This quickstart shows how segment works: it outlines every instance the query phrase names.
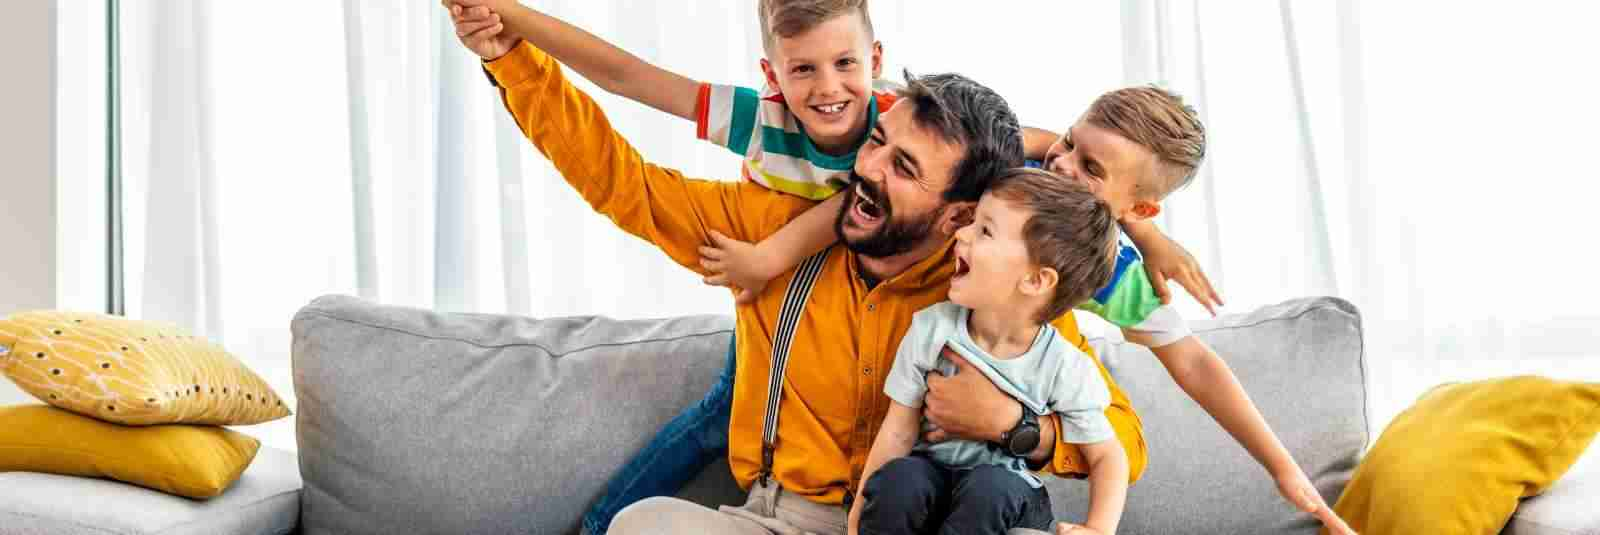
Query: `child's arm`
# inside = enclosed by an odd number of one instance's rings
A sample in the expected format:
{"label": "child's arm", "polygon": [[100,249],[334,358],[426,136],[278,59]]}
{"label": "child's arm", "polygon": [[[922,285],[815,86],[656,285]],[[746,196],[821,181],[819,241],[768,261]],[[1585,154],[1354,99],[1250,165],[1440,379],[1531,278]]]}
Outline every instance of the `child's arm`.
{"label": "child's arm", "polygon": [[845,195],[835,194],[826,200],[809,209],[760,242],[754,245],[713,233],[710,246],[701,248],[702,266],[714,274],[704,279],[707,284],[736,288],[736,303],[753,303],[769,281],[796,266],[806,259],[834,243],[837,239],[834,224]]}
{"label": "child's arm", "polygon": [[549,54],[608,92],[622,96],[667,113],[694,121],[699,88],[698,82],[650,64],[579,28],[521,5],[515,0],[446,0],[466,8],[484,6],[499,15],[506,33],[520,38]]}
{"label": "child's arm", "polygon": [[1023,127],[1024,157],[1030,160],[1039,161],[1043,160],[1050,146],[1061,138],[1060,134],[1041,129],[1030,127]]}
{"label": "child's arm", "polygon": [[[1276,482],[1282,496],[1302,510],[1316,516],[1334,534],[1353,534],[1352,530],[1333,512],[1271,429],[1224,361],[1205,344],[1192,335],[1173,343],[1151,349],[1179,386],[1209,414],[1266,469]],[[1131,336],[1138,336],[1130,331],[1124,331]]]}
{"label": "child's arm", "polygon": [[1133,222],[1123,221],[1120,226],[1144,257],[1153,288],[1163,303],[1170,303],[1171,294],[1166,285],[1167,278],[1175,280],[1215,317],[1216,313],[1215,307],[1224,304],[1195,258],[1176,242],[1164,234],[1154,223],[1147,219]]}
{"label": "child's arm", "polygon": [[[1078,445],[1089,465],[1088,483],[1090,487],[1090,501],[1085,526],[1100,535],[1110,535],[1115,533],[1124,510],[1129,484],[1129,463],[1126,453],[1119,440],[1114,438],[1096,443]],[[1080,531],[1068,531],[1075,534]]]}
{"label": "child's arm", "polygon": [[907,455],[915,444],[919,433],[921,412],[891,399],[890,406],[866,460],[849,513],[847,526],[849,535],[858,535],[861,511],[865,506],[862,490],[875,472],[889,461]]}

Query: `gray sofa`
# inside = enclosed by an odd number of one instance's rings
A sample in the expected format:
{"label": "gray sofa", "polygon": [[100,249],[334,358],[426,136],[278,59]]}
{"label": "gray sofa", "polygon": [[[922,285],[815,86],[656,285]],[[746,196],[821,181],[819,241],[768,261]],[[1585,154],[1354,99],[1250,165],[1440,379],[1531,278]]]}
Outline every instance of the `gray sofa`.
{"label": "gray sofa", "polygon": [[[336,296],[317,299],[295,316],[293,346],[299,453],[263,448],[239,482],[219,497],[202,503],[112,481],[20,472],[0,473],[0,535],[217,534],[574,533],[582,510],[592,502],[611,473],[661,425],[704,392],[719,366],[731,332],[731,318],[710,316],[633,322],[590,318],[535,319],[413,310]],[[1195,322],[1196,333],[1227,359],[1267,418],[1331,503],[1345,483],[1368,433],[1360,317],[1352,306],[1335,298],[1295,300],[1245,314]],[[1121,534],[1311,534],[1317,527],[1282,501],[1262,471],[1172,384],[1150,353],[1138,347],[1099,339],[1100,354],[1140,411],[1152,455],[1144,480],[1132,487]],[[1600,535],[1600,446],[1595,446],[1547,493],[1521,504],[1503,535]],[[707,504],[740,501],[724,462],[708,468],[682,496]],[[1086,501],[1083,483],[1052,478],[1048,481],[1060,519],[1081,519]]]}
{"label": "gray sofa", "polygon": [[[541,320],[501,316],[440,313],[374,304],[336,295],[315,300],[295,317],[293,352],[301,473],[304,480],[300,527],[307,533],[575,533],[582,510],[598,496],[607,478],[664,423],[705,392],[721,364],[733,321],[719,315],[629,322],[592,317]],[[1246,314],[1196,322],[1196,333],[1229,361],[1261,410],[1331,504],[1349,477],[1368,434],[1359,313],[1346,301],[1324,298],[1292,301]],[[1130,395],[1143,420],[1152,458],[1144,479],[1132,488],[1121,532],[1129,535],[1180,533],[1316,533],[1317,525],[1284,502],[1263,470],[1174,385],[1157,360],[1143,348],[1118,342],[1098,341],[1108,368]],[[711,466],[683,496],[707,504],[742,502],[724,462]],[[1058,519],[1082,519],[1087,497],[1082,481],[1049,479]]]}

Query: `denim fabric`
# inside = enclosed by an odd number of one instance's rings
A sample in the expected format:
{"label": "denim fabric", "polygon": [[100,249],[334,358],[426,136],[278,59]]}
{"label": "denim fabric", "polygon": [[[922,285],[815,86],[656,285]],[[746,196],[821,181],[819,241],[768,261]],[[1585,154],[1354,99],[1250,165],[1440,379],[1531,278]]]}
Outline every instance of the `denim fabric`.
{"label": "denim fabric", "polygon": [[705,396],[665,425],[643,449],[625,465],[608,483],[606,491],[583,517],[583,530],[588,535],[604,535],[615,515],[625,507],[649,497],[674,495],[711,463],[727,453],[728,439],[727,434],[736,361],[736,341],[730,341],[724,369]]}
{"label": "denim fabric", "polygon": [[891,460],[879,469],[867,482],[863,492],[864,508],[860,520],[860,534],[865,535],[889,535],[935,533],[942,535],[992,534],[1005,535],[1012,527],[1050,531],[1054,522],[1047,489],[1033,488],[1027,481],[1002,467],[990,465],[969,469],[950,469],[918,454]]}

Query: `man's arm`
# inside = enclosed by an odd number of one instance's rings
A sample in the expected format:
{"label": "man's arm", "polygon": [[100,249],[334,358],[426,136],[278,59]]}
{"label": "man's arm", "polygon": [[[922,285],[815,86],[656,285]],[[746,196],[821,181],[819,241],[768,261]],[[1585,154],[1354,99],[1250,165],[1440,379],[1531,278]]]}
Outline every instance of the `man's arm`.
{"label": "man's arm", "polygon": [[448,0],[465,7],[485,6],[500,16],[506,32],[522,39],[543,50],[608,92],[622,96],[684,119],[696,120],[696,108],[700,85],[693,80],[651,64],[586,31],[522,5],[515,0]]}
{"label": "man's arm", "polygon": [[[954,351],[944,348],[942,353],[958,370],[954,376],[946,377],[938,373],[928,373],[926,380],[928,389],[924,401],[924,413],[937,428],[926,437],[930,442],[939,442],[953,438],[996,443],[1021,420],[1024,408],[1021,403],[998,388],[980,371]],[[1041,439],[1033,452],[1026,456],[1033,466],[1045,465],[1044,470],[1057,474],[1061,469],[1055,461],[1057,449],[1072,447],[1061,440],[1059,414],[1052,413],[1038,419]]]}
{"label": "man's arm", "polygon": [[774,193],[751,184],[687,179],[681,173],[649,163],[611,126],[603,112],[590,97],[569,84],[555,60],[527,43],[520,43],[505,55],[484,65],[501,90],[503,102],[529,140],[596,211],[606,215],[624,230],[657,245],[676,262],[704,275],[709,273],[699,265],[698,246],[708,242],[710,230],[741,240],[760,240],[812,204],[800,198]]}

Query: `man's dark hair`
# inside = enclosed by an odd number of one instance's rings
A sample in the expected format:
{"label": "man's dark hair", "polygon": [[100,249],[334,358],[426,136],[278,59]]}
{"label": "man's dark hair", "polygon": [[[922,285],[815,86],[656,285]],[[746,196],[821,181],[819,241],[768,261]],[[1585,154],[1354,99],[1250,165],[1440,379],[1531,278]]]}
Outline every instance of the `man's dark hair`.
{"label": "man's dark hair", "polygon": [[917,76],[905,70],[906,87],[899,91],[899,98],[911,100],[915,105],[914,123],[936,134],[946,141],[966,147],[951,172],[952,181],[942,197],[948,202],[977,201],[993,179],[1006,170],[1024,165],[1021,127],[1018,120],[1005,100],[993,90],[961,75],[952,73]]}

